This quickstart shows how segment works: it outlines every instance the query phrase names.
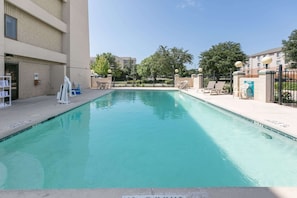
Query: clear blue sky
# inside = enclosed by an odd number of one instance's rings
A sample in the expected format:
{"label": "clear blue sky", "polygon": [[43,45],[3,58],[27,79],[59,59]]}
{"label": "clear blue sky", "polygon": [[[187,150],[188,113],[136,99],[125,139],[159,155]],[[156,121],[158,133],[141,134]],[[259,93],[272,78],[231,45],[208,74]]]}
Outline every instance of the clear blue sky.
{"label": "clear blue sky", "polygon": [[150,56],[157,50],[160,45],[166,46],[170,48],[175,47],[182,48],[189,51],[194,57],[193,64],[188,68],[197,68],[200,53],[211,48],[211,46],[222,42],[231,41],[240,43],[243,51],[249,55],[269,49],[282,46],[282,40],[287,39],[293,30],[297,28],[297,0],[89,0],[90,53],[92,57],[105,52],[110,52],[115,55],[122,56],[135,57],[138,64],[145,58]]}

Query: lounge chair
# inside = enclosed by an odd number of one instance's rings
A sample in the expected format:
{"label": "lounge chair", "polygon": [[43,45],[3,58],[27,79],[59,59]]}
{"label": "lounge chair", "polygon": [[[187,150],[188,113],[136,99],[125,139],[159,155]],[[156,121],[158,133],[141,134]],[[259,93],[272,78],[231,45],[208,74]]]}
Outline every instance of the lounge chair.
{"label": "lounge chair", "polygon": [[97,85],[97,89],[110,89],[110,83],[106,82],[104,82],[96,81]]}
{"label": "lounge chair", "polygon": [[96,81],[97,85],[97,89],[104,89],[105,87],[104,83],[100,82],[101,81]]}
{"label": "lounge chair", "polygon": [[223,93],[224,90],[223,89],[225,85],[225,81],[219,81],[215,84],[215,88],[210,91],[210,94],[219,94]]}
{"label": "lounge chair", "polygon": [[209,81],[207,87],[203,89],[203,93],[210,93],[212,89],[213,90],[214,89],[216,82],[214,81]]}

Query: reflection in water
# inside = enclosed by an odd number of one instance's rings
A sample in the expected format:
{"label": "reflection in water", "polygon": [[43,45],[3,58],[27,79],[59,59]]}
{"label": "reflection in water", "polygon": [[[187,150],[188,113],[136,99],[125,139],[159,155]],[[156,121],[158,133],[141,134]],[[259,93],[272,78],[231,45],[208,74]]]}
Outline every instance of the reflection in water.
{"label": "reflection in water", "polygon": [[111,108],[111,106],[116,104],[117,102],[121,102],[134,103],[136,99],[137,95],[135,91],[122,91],[120,92],[116,91],[116,94],[113,92],[104,96],[104,97],[99,98],[92,103],[95,104],[96,108]]}
{"label": "reflection in water", "polygon": [[178,118],[184,114],[186,113],[184,109],[182,107],[178,106],[176,100],[177,100],[176,96],[177,92],[164,92],[161,91],[157,92],[138,92],[138,94],[137,95],[144,104],[150,106],[154,109],[154,113],[161,119],[163,120],[167,118],[169,118],[173,119]]}
{"label": "reflection in water", "polygon": [[104,99],[102,98],[97,99],[95,102],[94,102],[97,109],[100,108],[110,107],[112,104],[111,100],[112,96],[111,94],[107,94],[109,95],[105,95]]}
{"label": "reflection in water", "polygon": [[178,99],[178,94],[174,91],[170,92],[158,91],[132,91],[126,90],[128,91],[116,91],[106,96],[95,101],[96,106],[97,108],[102,107],[109,107],[112,105],[116,105],[117,103],[121,103],[126,102],[124,103],[131,104],[136,103],[136,101],[141,101],[143,104],[152,108],[155,115],[156,115],[163,120],[167,118],[172,118],[170,119],[178,118],[187,112],[180,106],[179,107],[177,101]]}

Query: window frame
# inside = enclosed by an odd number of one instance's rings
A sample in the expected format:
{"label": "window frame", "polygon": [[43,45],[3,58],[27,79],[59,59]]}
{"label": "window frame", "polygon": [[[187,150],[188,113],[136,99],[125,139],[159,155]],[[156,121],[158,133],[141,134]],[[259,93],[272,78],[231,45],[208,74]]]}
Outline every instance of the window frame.
{"label": "window frame", "polygon": [[[18,36],[18,23],[17,18],[14,17],[7,14],[5,14],[4,19],[4,35],[7,39],[8,38],[12,39],[17,40]],[[15,23],[15,37],[8,34],[7,33],[7,17],[8,17],[14,21]]]}

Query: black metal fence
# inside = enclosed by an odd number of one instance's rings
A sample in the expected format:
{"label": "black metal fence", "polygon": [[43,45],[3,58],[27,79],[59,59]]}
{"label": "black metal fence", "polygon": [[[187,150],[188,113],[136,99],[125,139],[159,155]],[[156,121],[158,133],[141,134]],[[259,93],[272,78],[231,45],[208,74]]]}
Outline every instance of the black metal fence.
{"label": "black metal fence", "polygon": [[294,107],[297,107],[297,70],[295,69],[287,69],[283,71],[282,66],[283,65],[280,65],[278,70],[275,75],[274,92],[274,96],[275,102],[281,105],[286,105]]}

